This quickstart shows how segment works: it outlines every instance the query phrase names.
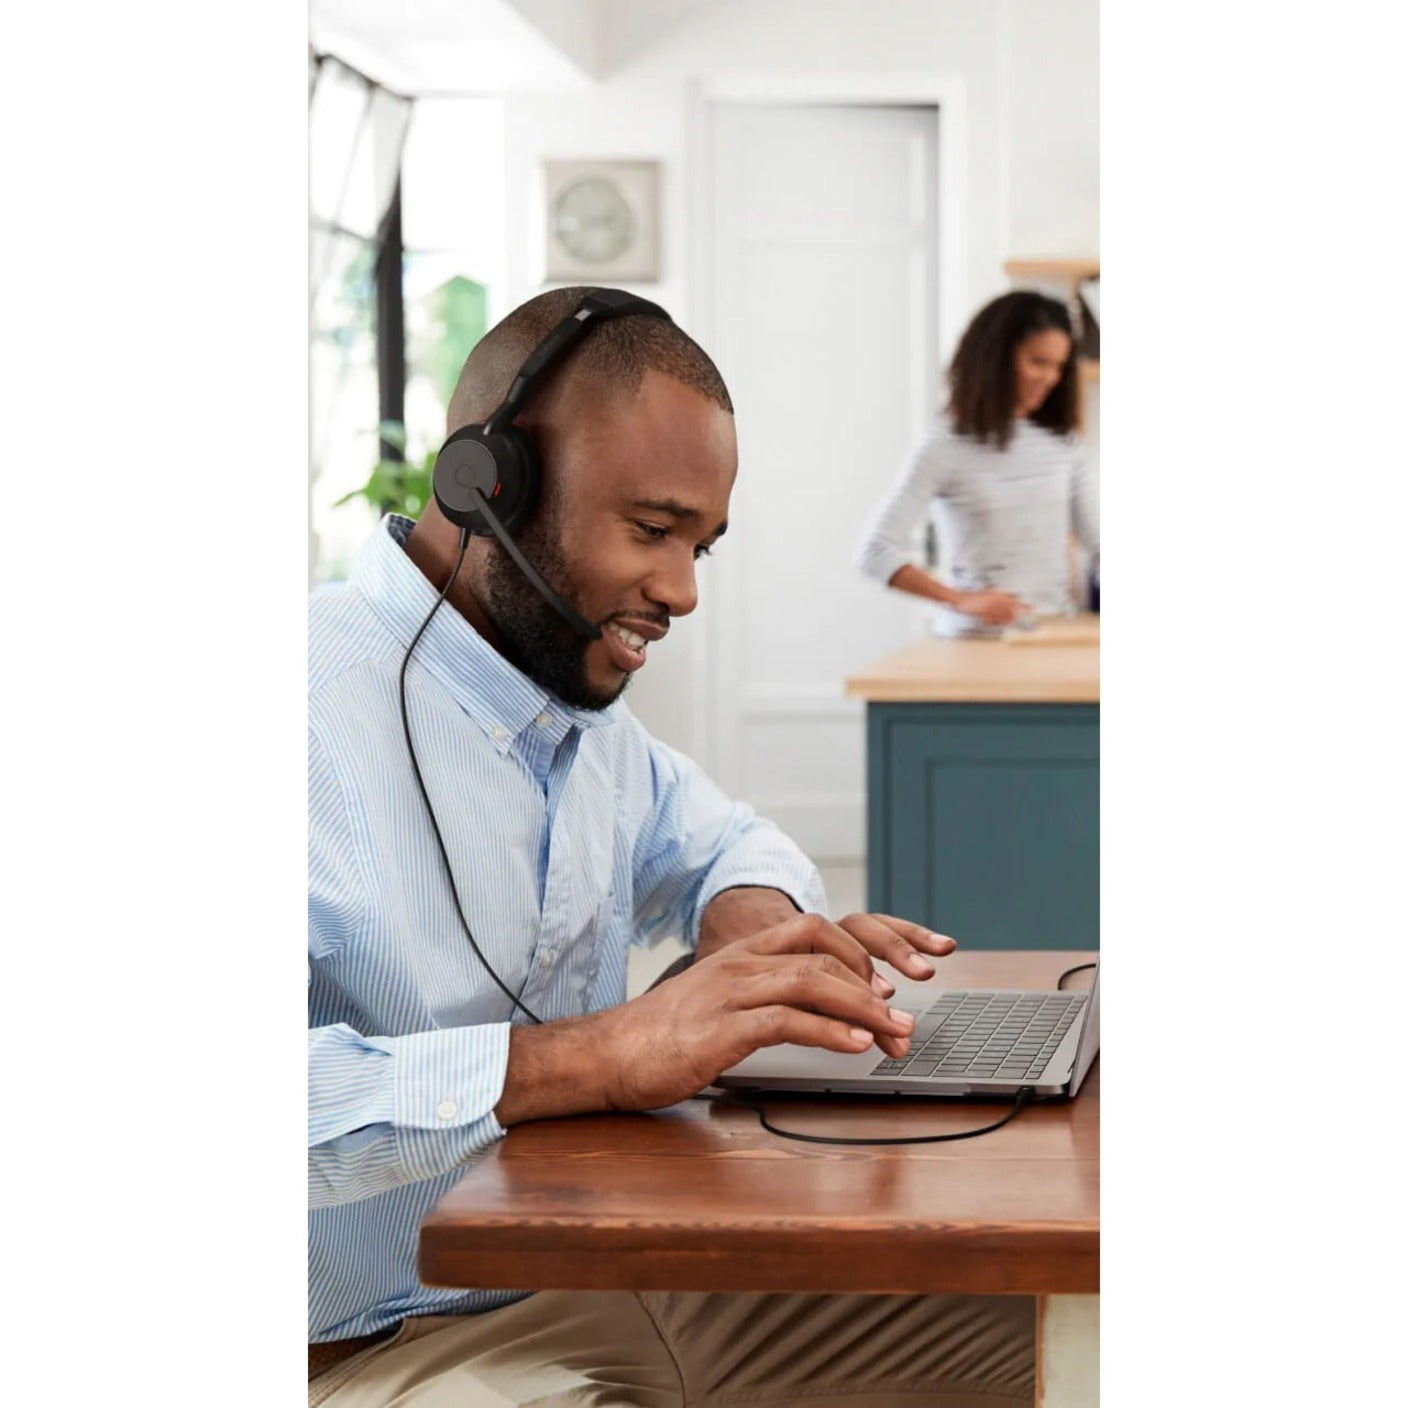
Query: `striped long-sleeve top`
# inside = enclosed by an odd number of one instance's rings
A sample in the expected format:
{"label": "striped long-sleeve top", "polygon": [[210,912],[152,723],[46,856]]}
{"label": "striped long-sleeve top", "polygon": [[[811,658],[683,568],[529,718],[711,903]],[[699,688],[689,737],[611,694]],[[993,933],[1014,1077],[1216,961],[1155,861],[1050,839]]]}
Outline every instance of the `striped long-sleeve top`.
{"label": "striped long-sleeve top", "polygon": [[[1003,450],[956,433],[942,419],[912,454],[867,523],[856,552],[856,564],[863,573],[884,585],[900,567],[915,561],[914,534],[927,512],[937,532],[941,577],[959,591],[998,589],[1018,595],[1039,614],[1063,614],[1073,609],[1069,581],[1068,539],[1073,531],[1087,553],[1099,558],[1098,487],[1095,472],[1077,441],[1019,419],[1008,447]],[[934,632],[941,635],[983,634],[984,628],[977,619],[935,602],[932,619]]]}
{"label": "striped long-sleeve top", "polygon": [[[504,1135],[493,1113],[504,1086],[510,1023],[525,1021],[481,966],[466,941],[407,754],[397,696],[400,662],[437,594],[402,550],[412,521],[390,516],[361,550],[346,582],[314,593],[309,614],[309,1339],[338,1339],[376,1331],[410,1315],[473,1312],[517,1299],[515,1292],[426,1289],[415,1274],[419,1222],[470,1163]],[[803,910],[825,910],[818,874],[790,840],[742,805],[730,802],[693,763],[650,737],[621,701],[602,711],[569,709],[507,663],[454,611],[442,606],[417,646],[406,685],[417,754],[474,937],[503,982],[543,1021],[600,1010],[625,1001],[626,946],[673,933],[694,944],[704,907],[725,888],[754,883],[785,890]]]}

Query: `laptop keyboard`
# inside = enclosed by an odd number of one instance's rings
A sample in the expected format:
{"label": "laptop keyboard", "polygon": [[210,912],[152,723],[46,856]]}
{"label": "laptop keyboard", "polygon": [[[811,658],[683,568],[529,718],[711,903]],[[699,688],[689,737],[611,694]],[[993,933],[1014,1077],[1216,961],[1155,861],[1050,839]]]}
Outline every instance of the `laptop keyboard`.
{"label": "laptop keyboard", "polygon": [[943,1078],[957,1077],[1018,1081],[1039,1077],[1083,1006],[1087,993],[1011,993],[950,991],[917,1017],[908,1057],[883,1060],[868,1074],[872,1077]]}

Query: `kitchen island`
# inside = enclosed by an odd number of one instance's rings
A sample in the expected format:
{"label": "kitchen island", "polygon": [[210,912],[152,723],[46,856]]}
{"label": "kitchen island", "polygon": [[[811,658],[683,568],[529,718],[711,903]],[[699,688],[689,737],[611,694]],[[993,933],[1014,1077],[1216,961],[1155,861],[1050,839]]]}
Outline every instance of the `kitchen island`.
{"label": "kitchen island", "polygon": [[895,651],[846,680],[847,694],[867,701],[867,908],[914,919],[977,949],[1095,949],[1099,947],[1099,617],[1087,616],[1042,622],[1035,631],[997,639],[925,638]]}

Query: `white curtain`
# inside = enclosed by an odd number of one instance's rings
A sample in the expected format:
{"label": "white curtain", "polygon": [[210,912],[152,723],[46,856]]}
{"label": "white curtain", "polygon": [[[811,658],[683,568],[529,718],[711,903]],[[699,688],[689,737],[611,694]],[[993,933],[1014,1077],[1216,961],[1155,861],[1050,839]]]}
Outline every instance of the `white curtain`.
{"label": "white curtain", "polygon": [[373,242],[396,186],[412,101],[385,89],[330,56],[314,56],[310,65],[309,155],[310,249],[310,308],[315,312],[333,262],[332,246],[340,235]]}
{"label": "white curtain", "polygon": [[309,311],[310,377],[308,495],[310,584],[323,551],[314,527],[322,500],[358,482],[375,456],[375,440],[364,441],[378,423],[374,267],[378,233],[396,189],[412,100],[389,91],[334,58],[310,53],[309,140]]}

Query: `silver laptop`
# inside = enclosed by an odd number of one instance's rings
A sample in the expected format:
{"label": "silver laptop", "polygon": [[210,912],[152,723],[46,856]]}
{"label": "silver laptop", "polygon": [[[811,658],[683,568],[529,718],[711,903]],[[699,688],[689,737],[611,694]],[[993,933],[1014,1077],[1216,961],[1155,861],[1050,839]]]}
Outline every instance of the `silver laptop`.
{"label": "silver laptop", "polygon": [[893,976],[898,991],[888,1004],[909,1011],[916,1019],[908,1056],[891,1060],[875,1046],[857,1055],[787,1044],[761,1049],[720,1075],[714,1085],[725,1088],[800,1092],[953,1097],[1006,1095],[1030,1087],[1038,1097],[1074,1097],[1099,1048],[1099,959],[1090,990],[980,990],[946,989]]}

